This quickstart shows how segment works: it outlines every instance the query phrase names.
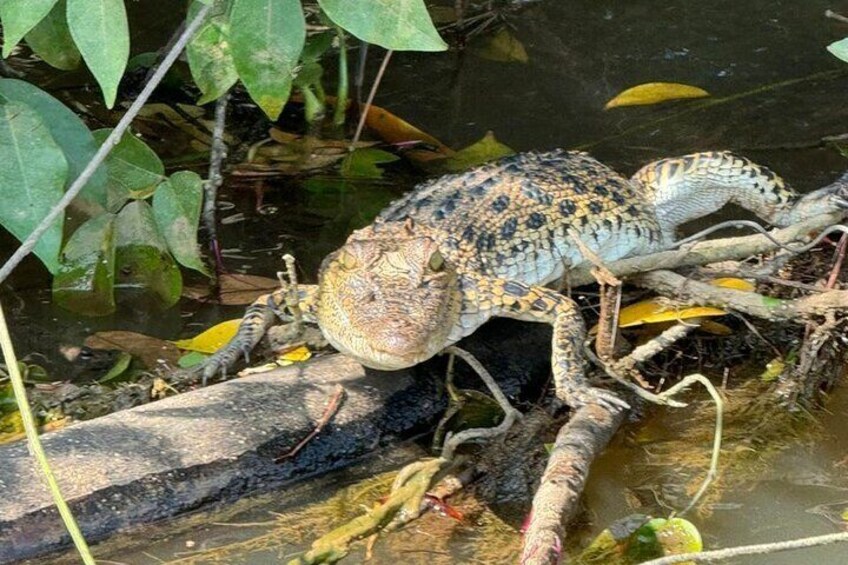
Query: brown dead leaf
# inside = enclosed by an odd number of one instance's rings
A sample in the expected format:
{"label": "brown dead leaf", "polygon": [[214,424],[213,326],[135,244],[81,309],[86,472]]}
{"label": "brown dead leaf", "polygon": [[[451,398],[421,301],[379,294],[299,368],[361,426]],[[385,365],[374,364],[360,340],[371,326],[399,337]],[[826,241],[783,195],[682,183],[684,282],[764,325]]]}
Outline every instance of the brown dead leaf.
{"label": "brown dead leaf", "polygon": [[84,344],[89,347],[97,349],[118,350],[126,352],[141,360],[148,369],[153,369],[162,365],[163,363],[170,367],[175,367],[181,354],[178,348],[172,343],[158,338],[135,332],[127,331],[107,331],[96,333],[86,338]]}
{"label": "brown dead leaf", "polygon": [[[220,304],[229,305],[245,305],[250,304],[261,295],[273,292],[280,288],[280,282],[276,279],[260,276],[241,274],[223,274],[219,280],[221,287],[221,297]],[[183,290],[183,296],[196,300],[212,300],[208,286],[185,286]]]}

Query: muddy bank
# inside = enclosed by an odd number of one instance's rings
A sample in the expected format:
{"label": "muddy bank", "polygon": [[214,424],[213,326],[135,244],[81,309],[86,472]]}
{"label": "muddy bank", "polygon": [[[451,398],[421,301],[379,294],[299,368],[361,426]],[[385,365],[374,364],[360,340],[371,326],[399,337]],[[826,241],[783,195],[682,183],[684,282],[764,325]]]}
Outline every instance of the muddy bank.
{"label": "muddy bank", "polygon": [[[311,362],[245,378],[233,380],[85,422],[42,438],[59,482],[89,542],[99,540],[120,529],[168,517],[210,502],[224,501],[351,464],[374,449],[431,429],[447,405],[442,387],[445,359],[436,359],[412,370],[388,373],[366,370],[341,355],[331,355]],[[70,542],[23,442],[0,447],[0,564],[65,548]],[[490,324],[462,345],[472,352],[493,372],[510,398],[525,396],[535,400],[549,375],[550,331],[543,326],[504,321]],[[314,428],[338,383],[346,392],[344,403],[329,425],[294,457],[278,465],[273,459],[294,447]],[[459,363],[460,384],[475,383],[470,373]]]}

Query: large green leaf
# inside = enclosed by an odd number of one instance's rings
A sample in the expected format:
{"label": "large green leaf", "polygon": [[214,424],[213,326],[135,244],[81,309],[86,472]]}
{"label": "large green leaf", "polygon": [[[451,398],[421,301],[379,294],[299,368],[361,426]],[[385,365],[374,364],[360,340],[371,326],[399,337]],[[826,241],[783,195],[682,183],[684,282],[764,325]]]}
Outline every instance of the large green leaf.
{"label": "large green leaf", "polygon": [[[20,240],[24,240],[46,216],[54,205],[61,199],[68,172],[67,162],[62,151],[53,139],[45,123],[37,112],[24,104],[0,97],[0,224]],[[59,268],[58,257],[62,239],[63,219],[61,215],[41,237],[33,250],[52,274]]]}
{"label": "large green leaf", "polygon": [[104,213],[89,220],[80,226],[70,238],[62,253],[62,265],[53,282],[53,296],[56,303],[62,307],[78,313],[94,316],[106,315],[115,311],[114,290],[115,259],[114,214]]}
{"label": "large green leaf", "polygon": [[[203,94],[197,104],[205,104],[216,99],[228,91],[239,80],[230,50],[230,26],[228,14],[229,0],[217,0],[211,14],[187,46],[186,52],[190,69],[195,82]],[[197,12],[202,6],[199,0],[195,0],[190,6],[187,17],[187,21],[193,20]]]}
{"label": "large green leaf", "polygon": [[67,0],[67,22],[72,36],[83,58],[103,91],[105,103],[109,109],[113,106],[117,93],[118,85],[123,74],[128,60],[130,43],[126,12],[123,0]]}
{"label": "large green leaf", "polygon": [[72,70],[79,66],[81,56],[71,36],[67,23],[66,14],[67,10],[65,0],[59,0],[53,7],[45,18],[26,34],[25,39],[30,48],[48,64],[60,70]]}
{"label": "large green leaf", "polygon": [[2,52],[4,58],[9,56],[14,48],[26,34],[48,14],[57,0],[1,0],[0,5],[0,18],[3,24],[4,42]]}
{"label": "large green leaf", "polygon": [[202,179],[195,172],[182,171],[174,174],[159,186],[154,194],[152,207],[155,220],[171,252],[177,261],[184,266],[208,275],[208,272],[200,256],[197,240],[197,231],[199,223],[203,194]]}
{"label": "large green leaf", "polygon": [[437,32],[428,13],[423,0],[319,0],[319,5],[331,20],[361,40],[394,50],[443,51],[449,48]]}
{"label": "large green leaf", "polygon": [[231,26],[231,43],[233,60],[239,76],[251,97],[273,121],[278,117],[290,94],[295,69],[305,41],[305,21],[299,0],[234,0],[230,18]]}
{"label": "large green leaf", "polygon": [[[63,151],[68,164],[68,184],[77,178],[96,152],[99,146],[91,132],[77,115],[50,94],[27,82],[14,79],[0,79],[0,94],[10,100],[24,103],[38,113],[48,129],[53,139]],[[102,166],[97,169],[80,194],[82,199],[100,206],[106,206],[106,168]]]}
{"label": "large green leaf", "polygon": [[[107,209],[111,212],[117,212],[129,198],[144,199],[152,195],[157,186],[164,178],[164,165],[154,151],[141,140],[127,131],[105,159],[108,172],[107,197]],[[98,145],[102,144],[111,132],[111,129],[101,129],[92,133]]]}
{"label": "large green leaf", "polygon": [[150,205],[138,199],[124,207],[117,216],[116,225],[116,275],[115,288],[124,290],[150,292],[159,297],[165,307],[170,307],[179,299],[182,288],[182,279],[179,269],[168,251],[166,244],[158,230]]}

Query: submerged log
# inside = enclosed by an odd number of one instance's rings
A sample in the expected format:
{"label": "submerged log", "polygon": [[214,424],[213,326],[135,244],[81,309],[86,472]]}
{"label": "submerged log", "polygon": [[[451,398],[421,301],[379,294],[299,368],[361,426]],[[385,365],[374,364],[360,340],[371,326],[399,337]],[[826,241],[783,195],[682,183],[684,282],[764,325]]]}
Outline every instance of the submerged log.
{"label": "submerged log", "polygon": [[[410,370],[387,373],[368,370],[339,354],[305,363],[211,386],[85,422],[45,435],[42,440],[60,485],[88,541],[98,541],[120,529],[165,518],[210,502],[227,501],[351,464],[377,448],[431,429],[448,406],[442,383],[446,359],[436,359]],[[66,548],[70,542],[24,443],[0,446],[0,564]],[[544,326],[504,321],[488,325],[462,344],[490,368],[507,395],[539,398],[550,371],[550,330]],[[296,454],[278,464],[273,461],[300,443],[317,425],[337,385],[345,388],[345,400],[327,425]],[[473,374],[460,366],[457,377],[463,386],[480,386]]]}

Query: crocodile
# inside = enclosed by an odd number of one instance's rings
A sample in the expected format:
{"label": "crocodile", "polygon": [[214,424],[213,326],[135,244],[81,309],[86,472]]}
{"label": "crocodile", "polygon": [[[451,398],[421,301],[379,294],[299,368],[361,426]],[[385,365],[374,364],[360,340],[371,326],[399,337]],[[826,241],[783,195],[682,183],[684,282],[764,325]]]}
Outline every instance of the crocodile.
{"label": "crocodile", "polygon": [[[470,334],[494,316],[552,324],[552,368],[556,399],[574,408],[592,401],[611,407],[627,406],[615,393],[588,385],[583,369],[582,348],[585,326],[576,303],[548,286],[587,261],[571,237],[578,238],[604,262],[666,250],[674,245],[679,225],[716,211],[729,202],[742,206],[774,226],[786,226],[813,215],[846,208],[844,196],[825,188],[802,197],[772,170],[729,152],[703,152],[651,162],[628,179],[583,152],[557,150],[516,154],[462,173],[443,176],[423,183],[382,211],[371,225],[352,233],[343,246],[323,259],[316,284],[298,286],[298,306],[304,321],[316,323],[330,344],[363,365],[380,370],[397,370],[421,363]],[[202,366],[204,381],[251,351],[278,316],[291,320],[285,288],[259,298],[248,308],[236,336]]]}

